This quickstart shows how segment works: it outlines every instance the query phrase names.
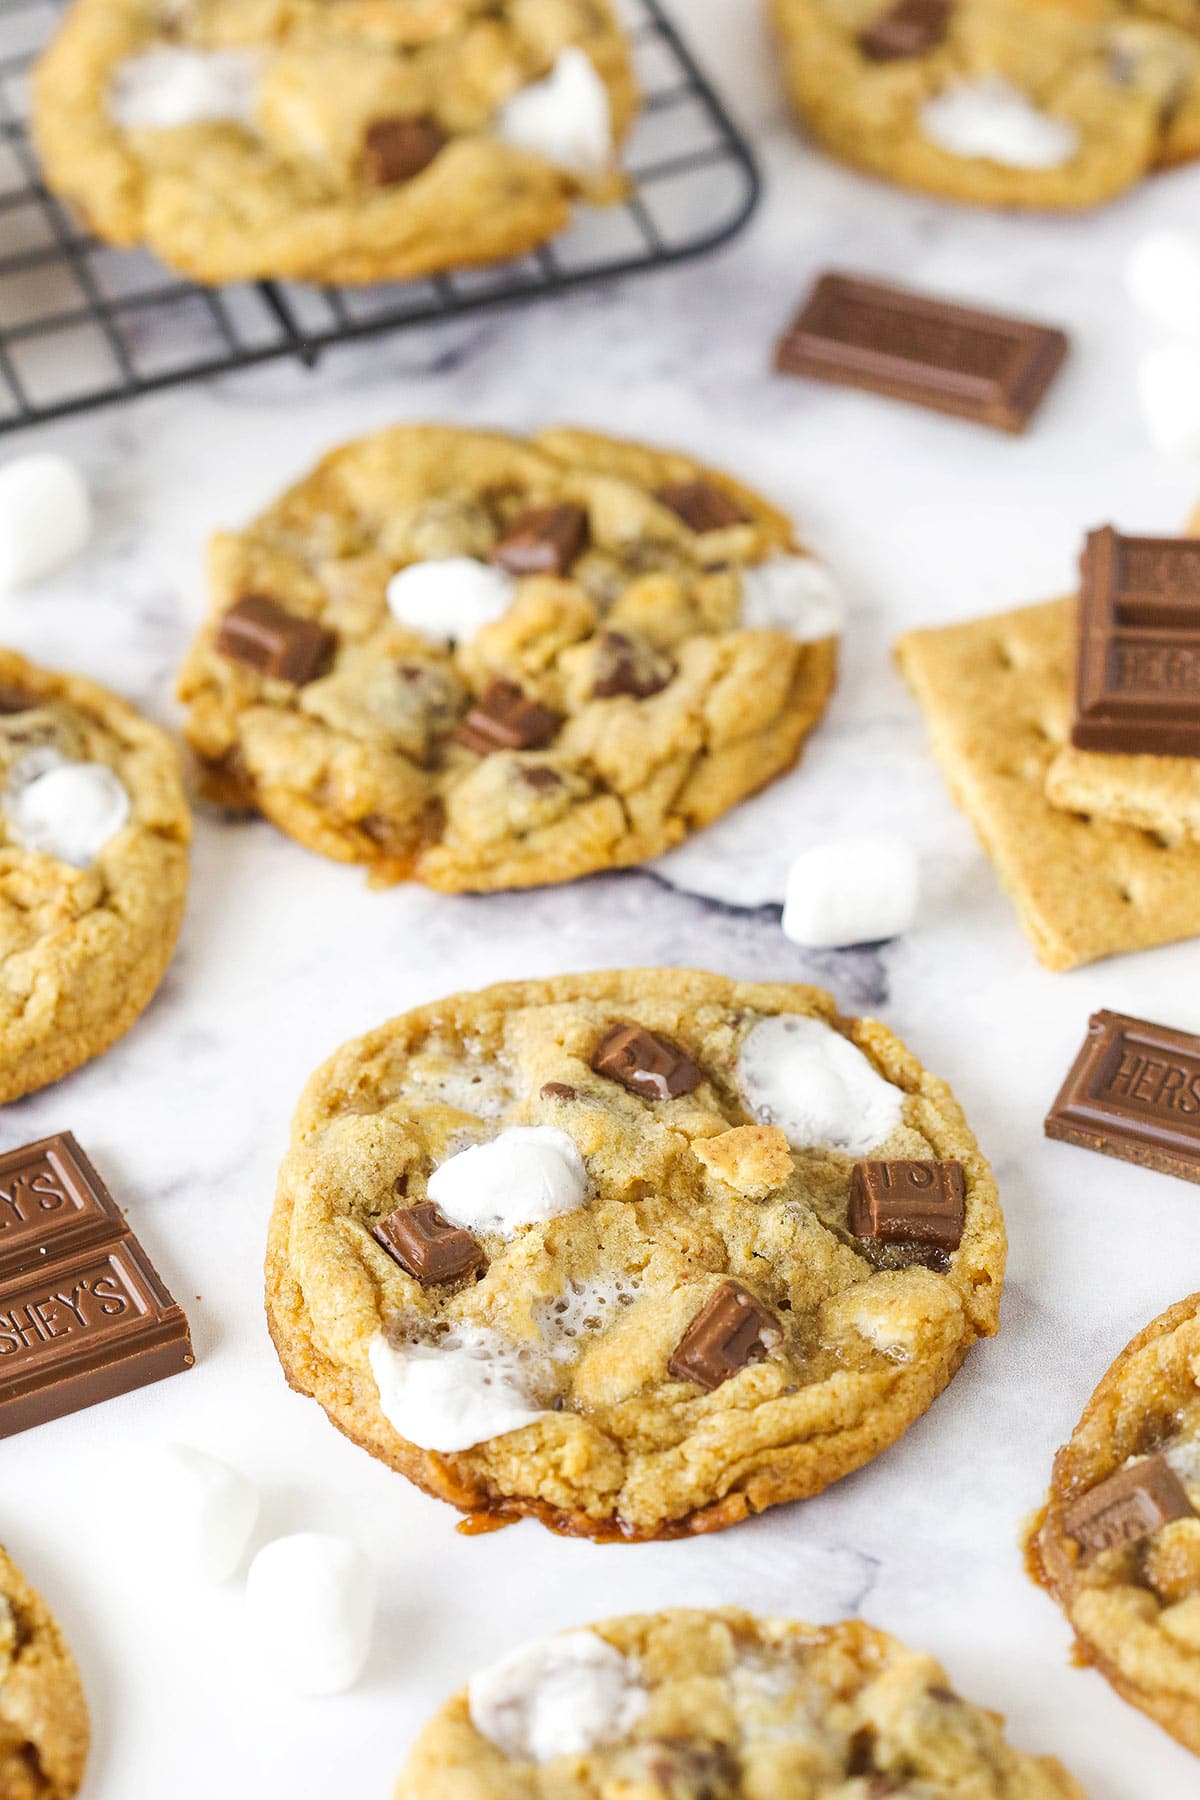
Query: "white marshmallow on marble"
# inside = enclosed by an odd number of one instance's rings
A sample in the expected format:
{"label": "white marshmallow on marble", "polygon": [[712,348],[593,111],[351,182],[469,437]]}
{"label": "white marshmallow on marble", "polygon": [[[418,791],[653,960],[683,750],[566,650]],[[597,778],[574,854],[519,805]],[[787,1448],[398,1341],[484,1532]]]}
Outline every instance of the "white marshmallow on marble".
{"label": "white marshmallow on marble", "polygon": [[0,465],[0,594],[38,579],[66,563],[83,549],[92,534],[93,516],[89,492],[79,471],[63,456],[41,452]]}
{"label": "white marshmallow on marble", "polygon": [[884,833],[817,844],[796,857],[789,868],[782,924],[783,932],[792,941],[806,948],[836,948],[891,939],[909,929],[915,919],[918,895],[918,860],[906,840]]}
{"label": "white marshmallow on marble", "polygon": [[562,50],[549,76],[518,91],[502,108],[497,123],[497,133],[503,140],[579,175],[602,175],[611,165],[613,150],[611,108],[607,88],[587,54],[575,45]]}
{"label": "white marshmallow on marble", "polygon": [[865,1157],[880,1146],[902,1121],[903,1092],[881,1077],[858,1047],[824,1022],[805,1015],[784,1014],[765,1019],[752,1028],[742,1046],[736,1075],[747,1108],[760,1123],[779,1127],[794,1148],[832,1148],[853,1157]]}
{"label": "white marshmallow on marble", "polygon": [[1129,255],[1125,269],[1127,291],[1143,313],[1158,324],[1173,331],[1200,334],[1200,232],[1181,227],[1162,227],[1140,238]]}
{"label": "white marshmallow on marble", "polygon": [[257,96],[266,60],[261,51],[236,48],[204,51],[178,46],[165,46],[118,63],[109,88],[108,107],[110,118],[123,129],[172,129],[198,123],[229,122],[249,126],[254,123]]}
{"label": "white marshmallow on marble", "polygon": [[742,571],[741,625],[749,629],[784,630],[799,642],[816,642],[839,635],[844,628],[846,611],[841,593],[829,569],[816,558],[780,554]]}
{"label": "white marshmallow on marble", "polygon": [[1138,367],[1138,393],[1144,421],[1153,446],[1165,454],[1179,456],[1200,455],[1200,346],[1183,343],[1171,343],[1153,348],[1144,354]]}
{"label": "white marshmallow on marble", "polygon": [[66,762],[52,750],[32,751],[11,773],[7,789],[0,795],[0,803],[11,837],[26,850],[41,853],[81,869],[90,866],[105,844],[125,826],[131,814],[130,795],[114,771],[103,763]]}
{"label": "white marshmallow on marble", "polygon": [[141,1538],[155,1538],[164,1561],[181,1562],[190,1576],[219,1583],[233,1575],[244,1557],[259,1515],[260,1497],[257,1488],[244,1475],[216,1457],[182,1444],[165,1444],[141,1458],[139,1492]]}
{"label": "white marshmallow on marble", "polygon": [[353,1685],[366,1663],[375,1611],[376,1587],[373,1569],[359,1548],[342,1537],[316,1533],[300,1533],[270,1542],[254,1558],[247,1577],[246,1602],[249,1625],[264,1664],[272,1675],[299,1694],[311,1696],[341,1693]]}
{"label": "white marshmallow on marble", "polygon": [[442,641],[469,640],[483,627],[500,619],[511,605],[517,590],[516,579],[504,570],[467,556],[421,561],[405,567],[390,579],[386,594],[389,609],[397,621],[425,635]]}
{"label": "white marshmallow on marble", "polygon": [[955,81],[927,101],[920,112],[920,130],[929,141],[957,157],[986,159],[1010,168],[1037,170],[1060,168],[1072,159],[1079,146],[1079,130],[1067,120],[1040,112],[1022,92],[997,75],[973,81]]}
{"label": "white marshmallow on marble", "polygon": [[626,1739],[647,1705],[647,1696],[635,1665],[593,1631],[579,1630],[527,1645],[472,1678],[468,1690],[470,1718],[476,1730],[509,1757],[543,1764],[561,1756],[579,1756]]}
{"label": "white marshmallow on marble", "polygon": [[587,1172],[575,1143],[566,1133],[551,1127],[511,1127],[490,1141],[467,1148],[438,1167],[428,1181],[428,1194],[451,1222],[473,1231],[511,1238],[522,1226],[545,1221],[578,1208],[587,1196]]}
{"label": "white marshmallow on marble", "polygon": [[464,1325],[434,1343],[394,1344],[380,1331],[369,1346],[369,1361],[378,1387],[381,1410],[402,1438],[425,1449],[449,1455],[501,1436],[540,1420],[546,1410],[536,1405],[530,1393],[528,1360],[519,1348],[484,1328]]}

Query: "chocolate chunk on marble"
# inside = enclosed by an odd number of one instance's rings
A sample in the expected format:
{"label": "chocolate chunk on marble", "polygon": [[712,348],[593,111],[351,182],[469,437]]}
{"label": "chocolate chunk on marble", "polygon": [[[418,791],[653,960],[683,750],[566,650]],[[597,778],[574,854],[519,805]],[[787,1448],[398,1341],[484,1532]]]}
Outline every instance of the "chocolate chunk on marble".
{"label": "chocolate chunk on marble", "polygon": [[727,492],[713,483],[700,479],[667,484],[657,492],[657,499],[680,519],[693,532],[699,535],[747,523],[750,517]]}
{"label": "chocolate chunk on marble", "polygon": [[1045,1135],[1200,1184],[1200,1037],[1104,1009],[1091,1017],[1085,1041],[1045,1121]]}
{"label": "chocolate chunk on marble", "polygon": [[674,1379],[691,1382],[711,1392],[752,1362],[761,1359],[782,1340],[782,1330],[776,1315],[738,1282],[724,1281],[695,1316],[670,1359],[667,1370]]}
{"label": "chocolate chunk on marble", "polygon": [[236,602],[223,616],[218,627],[216,646],[218,653],[266,677],[278,679],[301,687],[320,675],[331,658],[336,641],[334,635],[317,622],[294,614],[266,595],[249,595]]}
{"label": "chocolate chunk on marble", "polygon": [[965,1180],[962,1165],[955,1161],[866,1160],[857,1164],[852,1172],[848,1224],[853,1235],[885,1243],[916,1244],[949,1253],[960,1247],[965,1221]]}
{"label": "chocolate chunk on marble", "polygon": [[595,1073],[619,1083],[640,1097],[650,1100],[673,1099],[691,1092],[700,1085],[703,1075],[698,1065],[681,1047],[666,1037],[637,1026],[615,1026],[604,1036],[593,1055],[591,1065]]}
{"label": "chocolate chunk on marble", "polygon": [[1162,1455],[1156,1455],[1122,1469],[1076,1501],[1064,1512],[1063,1530],[1079,1544],[1086,1562],[1106,1551],[1141,1541],[1172,1521],[1196,1516],[1181,1482]]}
{"label": "chocolate chunk on marble", "polygon": [[504,750],[541,749],[556,736],[563,722],[562,716],[527,696],[518,685],[499,678],[477,699],[454,735],[456,741],[483,756]]}
{"label": "chocolate chunk on marble", "polygon": [[486,1261],[482,1246],[472,1233],[449,1222],[435,1204],[427,1202],[410,1208],[398,1208],[374,1226],[374,1236],[393,1259],[423,1286],[443,1285],[482,1271]]}
{"label": "chocolate chunk on marble", "polygon": [[950,0],[899,0],[897,4],[879,17],[858,36],[859,48],[872,61],[890,61],[919,56],[940,44],[946,36],[951,10]]}
{"label": "chocolate chunk on marble", "polygon": [[447,134],[434,118],[426,115],[379,118],[370,123],[365,134],[363,146],[363,164],[366,178],[372,185],[382,187],[397,185],[413,179],[430,165],[449,141]]}
{"label": "chocolate chunk on marble", "polygon": [[539,575],[561,576],[567,573],[587,545],[589,529],[588,515],[583,507],[571,502],[529,510],[518,517],[491,551],[490,560],[517,577]]}

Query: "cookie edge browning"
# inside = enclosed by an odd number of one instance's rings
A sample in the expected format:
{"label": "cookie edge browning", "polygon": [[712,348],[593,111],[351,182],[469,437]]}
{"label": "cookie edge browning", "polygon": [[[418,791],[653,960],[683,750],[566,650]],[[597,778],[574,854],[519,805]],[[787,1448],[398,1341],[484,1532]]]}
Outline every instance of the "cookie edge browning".
{"label": "cookie edge browning", "polygon": [[179,850],[179,868],[165,907],[165,931],[142,950],[131,969],[118,1008],[64,1038],[55,1035],[14,1062],[0,1067],[0,1104],[5,1104],[53,1084],[106,1052],[130,1029],[152,1001],[174,957],[186,910],[190,873],[191,814],[186,797],[179,750],[165,732],[117,694],[85,677],[48,670],[9,650],[0,648],[0,678],[41,698],[76,706],[104,726],[153,750],[163,772],[169,771],[176,804],[171,830],[155,829],[152,834]]}
{"label": "cookie edge browning", "polygon": [[[1074,1635],[1074,1655],[1079,1662],[1097,1670],[1121,1698],[1148,1716],[1188,1749],[1200,1755],[1200,1700],[1188,1702],[1170,1694],[1156,1694],[1130,1681],[1076,1626],[1072,1613],[1075,1569],[1083,1566],[1063,1526],[1064,1512],[1081,1494],[1100,1484],[1089,1480],[1086,1487],[1075,1484],[1076,1439],[1100,1414],[1116,1412],[1122,1405],[1122,1383],[1129,1361],[1179,1327],[1200,1318],[1200,1294],[1196,1292],[1165,1310],[1132,1338],[1118,1354],[1091,1394],[1069,1439],[1055,1454],[1047,1499],[1026,1527],[1023,1538],[1028,1573],[1059,1605]],[[1099,1478],[1101,1482],[1122,1467],[1119,1460]]]}
{"label": "cookie edge browning", "polygon": [[49,1665],[38,1669],[35,1683],[48,1710],[53,1709],[54,1722],[61,1727],[63,1741],[60,1768],[52,1773],[45,1766],[40,1745],[33,1743],[47,1791],[47,1800],[71,1800],[83,1783],[91,1739],[89,1714],[78,1666],[57,1621],[42,1596],[30,1586],[4,1547],[0,1545],[0,1595],[11,1600],[32,1625],[32,1639],[40,1640],[49,1654]]}
{"label": "cookie edge browning", "polygon": [[[425,1450],[404,1440],[381,1415],[373,1381],[336,1365],[323,1355],[308,1329],[303,1295],[287,1264],[293,1201],[289,1188],[289,1156],[282,1165],[268,1233],[266,1265],[266,1311],[268,1326],[289,1387],[316,1400],[342,1434],[434,1497],[445,1500],[462,1512],[506,1523],[533,1516],[558,1534],[607,1542],[665,1541],[717,1531],[776,1505],[812,1497],[889,1449],[948,1387],[975,1341],[997,1333],[1008,1242],[995,1178],[949,1085],[923,1068],[890,1029],[874,1019],[851,1020],[839,1014],[832,995],[812,986],[784,983],[743,983],[702,970],[671,970],[674,980],[710,1004],[718,994],[752,1004],[752,996],[769,992],[852,1033],[853,1039],[874,1061],[898,1072],[918,1070],[916,1085],[904,1089],[936,1103],[945,1117],[949,1142],[944,1148],[965,1162],[969,1208],[981,1208],[980,1222],[998,1237],[998,1267],[978,1269],[973,1304],[963,1295],[963,1334],[939,1362],[896,1372],[895,1391],[907,1396],[908,1403],[881,1420],[877,1413],[852,1428],[766,1455],[763,1463],[713,1503],[649,1530],[630,1527],[613,1514],[600,1519],[581,1512],[565,1513],[538,1500],[491,1493],[463,1478],[455,1456]],[[650,971],[617,970],[496,984],[471,995],[472,999],[513,1007],[588,999],[624,999]],[[325,1114],[317,1103],[333,1070],[404,1025],[406,1030],[436,1021],[452,995],[412,1010],[342,1047],[310,1077],[293,1118],[291,1145],[304,1141]]]}

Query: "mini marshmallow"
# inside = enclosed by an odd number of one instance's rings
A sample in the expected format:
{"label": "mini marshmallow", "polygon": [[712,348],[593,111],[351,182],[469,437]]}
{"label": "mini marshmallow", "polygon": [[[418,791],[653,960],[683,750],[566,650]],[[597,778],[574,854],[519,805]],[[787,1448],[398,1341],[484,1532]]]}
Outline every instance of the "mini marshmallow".
{"label": "mini marshmallow", "polygon": [[143,1458],[138,1491],[141,1503],[140,1529],[157,1537],[165,1561],[181,1562],[190,1576],[219,1583],[233,1575],[242,1561],[258,1519],[260,1503],[259,1491],[245,1476],[216,1457],[182,1444],[165,1444]]}
{"label": "mini marshmallow", "polygon": [[517,1346],[505,1342],[496,1332],[465,1325],[434,1343],[393,1344],[381,1331],[371,1340],[368,1355],[378,1388],[381,1410],[402,1437],[423,1448],[445,1454],[468,1449],[534,1423],[545,1415],[533,1402],[529,1389],[527,1360]]}
{"label": "mini marshmallow", "polygon": [[509,1757],[543,1764],[561,1756],[579,1756],[626,1739],[648,1702],[635,1665],[593,1631],[579,1630],[527,1645],[471,1679],[468,1690],[469,1713],[476,1730]]}
{"label": "mini marshmallow", "polygon": [[451,1222],[477,1232],[511,1238],[519,1228],[578,1209],[587,1195],[587,1172],[575,1142],[566,1133],[551,1127],[510,1127],[491,1140],[460,1152],[436,1169],[428,1181],[428,1194]]}
{"label": "mini marshmallow", "polygon": [[254,123],[257,95],[266,59],[260,51],[241,49],[203,51],[177,46],[165,46],[117,64],[108,95],[109,116],[122,129],[171,129],[198,123],[229,122],[249,126]]}
{"label": "mini marshmallow", "polygon": [[1183,456],[1200,455],[1200,347],[1176,342],[1146,351],[1141,360],[1138,371],[1138,391],[1143,418],[1154,447],[1165,454]]}
{"label": "mini marshmallow", "polygon": [[44,453],[16,459],[0,467],[0,594],[33,581],[63,565],[81,551],[91,536],[94,519],[88,489],[76,467],[62,456]]}
{"label": "mini marshmallow", "polygon": [[1130,296],[1147,316],[1162,327],[1184,333],[1200,334],[1200,233],[1179,227],[1163,227],[1139,239],[1126,262],[1125,283]]}
{"label": "mini marshmallow", "polygon": [[587,54],[575,45],[562,50],[549,76],[518,91],[503,108],[497,122],[497,133],[504,141],[581,175],[601,175],[610,167],[613,151],[611,108],[607,88]]}
{"label": "mini marshmallow", "polygon": [[788,939],[806,948],[836,948],[894,938],[910,928],[915,918],[918,894],[918,862],[912,847],[900,838],[886,833],[830,842],[812,847],[792,860],[788,874],[782,928]]}
{"label": "mini marshmallow", "polygon": [[265,1666],[295,1692],[309,1696],[339,1693],[354,1685],[367,1660],[375,1609],[375,1577],[369,1561],[353,1543],[336,1535],[302,1533],[275,1540],[261,1550],[249,1568],[246,1592],[247,1619]]}
{"label": "mini marshmallow", "polygon": [[826,565],[814,558],[780,554],[743,571],[741,623],[745,628],[783,630],[800,642],[816,642],[839,635],[845,625],[845,606],[839,589]]}
{"label": "mini marshmallow", "polygon": [[1077,128],[1065,119],[1049,116],[1033,106],[1026,96],[998,75],[975,81],[956,81],[928,100],[920,112],[922,134],[931,142],[955,156],[984,159],[1012,168],[1035,170],[1059,168],[1071,160],[1080,145]]}
{"label": "mini marshmallow", "polygon": [[427,636],[445,641],[471,639],[479,629],[500,619],[512,603],[517,590],[517,582],[508,572],[469,557],[457,557],[417,562],[401,570],[389,582],[386,594],[388,608],[399,622]]}
{"label": "mini marshmallow", "polygon": [[759,1122],[780,1127],[794,1148],[824,1148],[840,1151],[851,1157],[864,1157],[883,1144],[901,1122],[903,1093],[880,1076],[859,1048],[827,1024],[810,1016],[785,1014],[765,1019],[752,1028],[742,1046],[736,1074],[748,1109]]}
{"label": "mini marshmallow", "polygon": [[131,812],[130,796],[117,775],[106,764],[65,762],[52,752],[34,752],[15,767],[0,802],[11,837],[26,850],[42,853],[79,868],[89,867],[105,844],[128,823]]}

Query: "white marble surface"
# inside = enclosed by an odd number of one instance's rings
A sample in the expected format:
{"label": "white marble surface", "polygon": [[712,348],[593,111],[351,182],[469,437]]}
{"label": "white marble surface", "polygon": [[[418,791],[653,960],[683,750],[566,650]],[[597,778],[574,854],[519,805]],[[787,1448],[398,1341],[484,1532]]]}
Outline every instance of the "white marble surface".
{"label": "white marble surface", "polygon": [[[1198,1283],[1200,1194],[1192,1187],[1042,1140],[1041,1119],[1096,1004],[1200,1028],[1200,946],[1179,947],[1063,977],[1041,972],[926,756],[918,720],[888,661],[897,629],[1028,601],[1065,587],[1085,527],[1105,521],[1169,532],[1200,494],[1200,468],[1165,462],[1145,446],[1135,413],[1135,355],[1151,337],[1121,295],[1124,248],[1152,223],[1196,217],[1200,169],[1161,178],[1101,216],[1060,221],[971,214],[886,191],[806,152],[787,129],[769,46],[741,0],[689,0],[687,22],[767,156],[770,200],[748,237],[714,262],[511,317],[492,317],[336,353],[315,377],[279,367],[78,421],[25,440],[78,455],[95,484],[101,526],[92,552],[51,584],[0,605],[0,641],[107,680],[171,722],[170,678],[202,605],[201,548],[210,526],[241,521],[333,441],[392,419],[439,417],[521,426],[565,418],[684,445],[726,461],[793,508],[805,534],[843,572],[853,605],[843,683],[803,769],[661,869],[530,896],[454,900],[410,890],[368,894],[357,874],[317,861],[262,827],[199,823],[193,901],[181,951],[157,1003],[121,1046],[70,1081],[0,1114],[0,1148],[70,1125],[98,1161],[193,1320],[200,1362],[193,1374],[0,1445],[0,1535],[55,1601],[84,1665],[97,1731],[90,1800],[202,1800],[220,1794],[385,1796],[420,1719],[471,1669],[528,1635],[633,1607],[735,1601],[824,1620],[855,1611],[942,1655],[963,1689],[1007,1711],[1020,1743],[1061,1753],[1097,1800],[1184,1800],[1198,1791],[1197,1763],[1069,1659],[1064,1623],[1023,1574],[1016,1533],[1095,1379],[1133,1330]],[[638,959],[829,983],[847,1008],[877,1009],[957,1088],[1000,1177],[1013,1245],[1002,1336],[975,1352],[953,1389],[894,1452],[818,1500],[704,1541],[654,1548],[597,1548],[553,1539],[531,1524],[472,1541],[454,1534],[454,1515],[370,1461],[285,1388],[261,1318],[260,1269],[265,1221],[290,1109],[309,1070],[342,1039],[413,1003],[494,978],[625,963]],[[137,1513],[122,1510],[139,1444],[179,1437],[240,1463],[268,1492],[258,1538],[298,1528],[349,1532],[377,1561],[384,1597],[378,1642],[360,1691],[318,1704],[285,1698],[249,1659],[238,1589],[190,1590],[139,1553]],[[815,270],[832,263],[1032,311],[1070,326],[1076,354],[1026,441],[766,374],[768,345]],[[805,955],[784,941],[774,909],[789,845],[887,823],[912,832],[925,858],[926,900],[919,929],[884,950]]]}

